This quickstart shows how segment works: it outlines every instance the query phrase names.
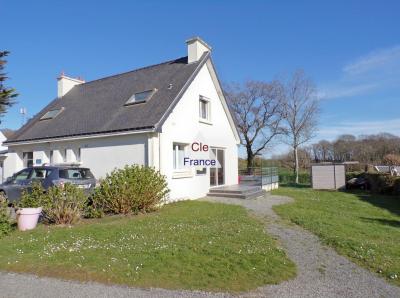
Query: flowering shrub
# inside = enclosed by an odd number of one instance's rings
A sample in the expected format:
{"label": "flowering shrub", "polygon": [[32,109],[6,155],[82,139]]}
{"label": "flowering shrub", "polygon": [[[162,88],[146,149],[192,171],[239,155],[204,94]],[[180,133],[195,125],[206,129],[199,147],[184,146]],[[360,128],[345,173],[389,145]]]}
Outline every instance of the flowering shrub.
{"label": "flowering shrub", "polygon": [[165,199],[169,192],[166,180],[164,176],[154,169],[143,166],[133,165],[131,166],[126,166],[122,169],[115,170],[100,182],[100,186],[96,190],[92,198],[93,204],[93,208],[98,209],[102,209],[107,213],[124,214],[153,211]]}
{"label": "flowering shrub", "polygon": [[82,189],[80,189],[72,184],[68,183],[63,186],[56,186],[49,188],[46,195],[48,198],[48,204],[44,204],[43,207],[45,218],[50,222],[57,224],[71,224],[75,223],[80,220],[80,219],[83,214],[85,203],[87,199]]}
{"label": "flowering shrub", "polygon": [[50,188],[46,192],[40,183],[33,183],[30,191],[23,191],[21,199],[18,205],[19,208],[30,208],[43,207],[43,217],[48,223],[63,224],[72,224],[76,222],[81,218],[87,198],[82,190],[73,185],[68,183],[62,186],[54,186]]}

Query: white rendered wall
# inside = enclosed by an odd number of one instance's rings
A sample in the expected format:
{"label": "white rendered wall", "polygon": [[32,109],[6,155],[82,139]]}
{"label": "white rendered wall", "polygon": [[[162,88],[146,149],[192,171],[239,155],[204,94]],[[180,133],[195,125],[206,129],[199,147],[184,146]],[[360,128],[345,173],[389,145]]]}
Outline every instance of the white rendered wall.
{"label": "white rendered wall", "polygon": [[81,149],[81,157],[82,165],[90,168],[97,179],[105,177],[106,174],[117,168],[122,168],[126,165],[138,164],[143,165],[147,164],[147,134],[131,134],[133,135],[109,137],[98,139],[94,139],[90,142],[86,142],[86,146]]}
{"label": "white rendered wall", "polygon": [[2,132],[0,130],[0,151],[7,150],[7,146],[4,146],[3,143],[4,142],[6,141],[6,138]]}
{"label": "white rendered wall", "polygon": [[11,176],[16,172],[23,168],[22,153],[20,154],[16,152],[8,152],[7,157],[4,161],[4,179],[5,179]]}
{"label": "white rendered wall", "polygon": [[78,79],[72,78],[62,75],[57,79],[57,96],[60,97],[64,96],[67,93],[76,85],[84,83],[84,81]]}
{"label": "white rendered wall", "polygon": [[97,179],[105,177],[106,174],[117,168],[121,168],[126,165],[135,164],[139,164],[143,165],[147,163],[147,134],[132,134],[128,135],[104,137],[100,138],[91,138],[79,140],[26,145],[13,145],[9,148],[11,152],[5,161],[5,178],[22,169],[23,169],[22,152],[33,151],[34,165],[42,165],[35,162],[40,158],[43,163],[49,163],[50,154],[50,150],[53,150],[53,163],[63,163],[62,153],[67,148],[67,163],[76,162],[76,153],[79,147],[81,150],[81,160],[82,166],[90,168]]}
{"label": "white rendered wall", "polygon": [[207,47],[200,41],[196,39],[192,39],[194,40],[187,41],[188,45],[188,63],[190,63],[198,61],[200,59],[204,52],[210,51],[211,49]]}
{"label": "white rendered wall", "polygon": [[[210,187],[210,171],[208,167],[206,175],[197,176],[193,167],[189,176],[181,178],[175,178],[173,167],[173,142],[190,144],[196,141],[200,141],[212,147],[216,147],[225,149],[225,185],[232,185],[238,183],[238,145],[222,104],[210,75],[208,68],[204,65],[168,118],[165,122],[162,128],[159,139],[161,151],[160,154],[160,164],[161,172],[167,177],[169,186],[171,190],[170,197],[171,200],[187,199],[195,199],[205,196]],[[199,95],[207,97],[210,101],[211,107],[211,124],[203,123],[199,121]],[[153,163],[156,167],[158,163]]]}

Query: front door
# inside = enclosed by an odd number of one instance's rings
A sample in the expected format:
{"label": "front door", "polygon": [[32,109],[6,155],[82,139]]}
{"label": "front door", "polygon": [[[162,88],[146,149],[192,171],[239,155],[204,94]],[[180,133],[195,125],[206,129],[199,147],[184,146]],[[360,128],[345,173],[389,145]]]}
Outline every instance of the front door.
{"label": "front door", "polygon": [[224,173],[225,167],[224,165],[225,161],[225,153],[224,149],[212,148],[211,147],[210,154],[210,159],[216,161],[216,166],[214,167],[210,167],[210,186],[215,186],[224,185],[225,183],[225,177]]}

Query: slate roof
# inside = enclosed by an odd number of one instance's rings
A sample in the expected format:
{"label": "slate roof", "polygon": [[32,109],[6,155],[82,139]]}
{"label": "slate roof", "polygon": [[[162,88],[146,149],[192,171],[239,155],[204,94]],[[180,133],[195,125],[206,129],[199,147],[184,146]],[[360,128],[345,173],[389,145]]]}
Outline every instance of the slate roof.
{"label": "slate roof", "polygon": [[6,128],[0,130],[2,132],[6,139],[12,138],[11,137],[15,132],[16,131]]}
{"label": "slate roof", "polygon": [[[104,78],[77,85],[61,98],[56,98],[13,135],[5,143],[14,143],[37,140],[118,132],[135,130],[156,129],[159,123],[173,106],[199,70],[209,57],[209,53],[205,53],[199,61],[187,64],[187,56],[159,64]],[[133,94],[154,88],[158,89],[149,101],[128,106],[123,105]],[[39,120],[47,111],[64,107],[63,112],[53,119],[47,120]],[[173,88],[168,88],[171,83]]]}

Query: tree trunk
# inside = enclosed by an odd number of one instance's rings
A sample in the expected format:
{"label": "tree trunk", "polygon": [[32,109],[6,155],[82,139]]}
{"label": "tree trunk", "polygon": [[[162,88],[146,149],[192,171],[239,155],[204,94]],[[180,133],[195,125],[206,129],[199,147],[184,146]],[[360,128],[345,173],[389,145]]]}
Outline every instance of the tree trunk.
{"label": "tree trunk", "polygon": [[295,165],[295,183],[298,184],[299,182],[299,165],[298,154],[298,150],[297,146],[295,147],[294,148]]}
{"label": "tree trunk", "polygon": [[247,147],[247,174],[250,175],[252,174],[252,170],[254,159],[254,155],[251,149],[251,148]]}

